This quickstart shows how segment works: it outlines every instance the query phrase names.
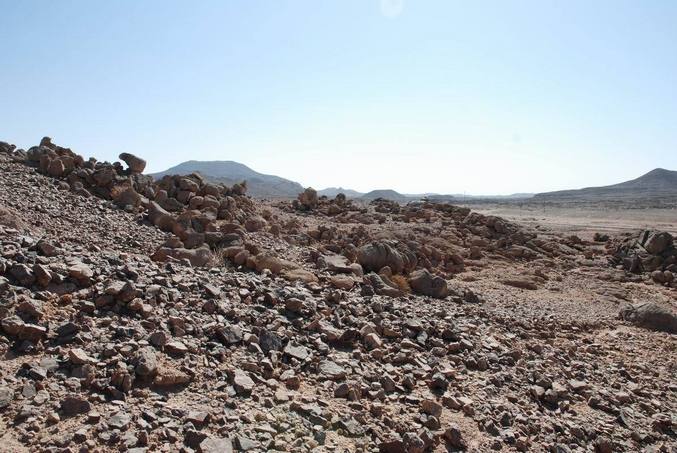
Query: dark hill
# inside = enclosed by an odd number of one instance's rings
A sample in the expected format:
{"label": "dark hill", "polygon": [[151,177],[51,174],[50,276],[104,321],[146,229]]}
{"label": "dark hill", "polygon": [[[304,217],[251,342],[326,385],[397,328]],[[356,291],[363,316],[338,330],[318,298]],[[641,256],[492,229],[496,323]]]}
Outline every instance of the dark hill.
{"label": "dark hill", "polygon": [[329,188],[318,190],[318,196],[326,196],[330,198],[334,197],[340,193],[343,193],[346,197],[351,198],[358,198],[364,195],[363,193],[350,189],[345,189],[341,187],[329,187]]}
{"label": "dark hill", "polygon": [[373,200],[379,198],[396,201],[401,200],[407,199],[407,196],[399,193],[393,190],[386,189],[384,190],[374,190],[362,195],[361,199],[369,200]]}
{"label": "dark hill", "polygon": [[258,173],[245,165],[232,161],[200,161],[190,160],[159,173],[151,174],[157,179],[165,175],[199,173],[211,181],[230,185],[247,180],[247,192],[250,196],[261,198],[265,197],[272,198],[294,198],[305,189],[299,183],[276,176]]}
{"label": "dark hill", "polygon": [[536,194],[533,200],[554,201],[573,201],[622,200],[673,197],[677,197],[677,172],[660,168],[657,168],[636,179],[608,186],[583,188],[578,190],[566,190]]}

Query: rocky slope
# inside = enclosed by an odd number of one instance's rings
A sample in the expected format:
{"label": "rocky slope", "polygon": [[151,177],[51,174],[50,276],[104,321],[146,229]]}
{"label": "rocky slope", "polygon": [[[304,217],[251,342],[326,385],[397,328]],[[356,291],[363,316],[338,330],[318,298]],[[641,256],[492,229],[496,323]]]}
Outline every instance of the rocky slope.
{"label": "rocky slope", "polygon": [[659,232],[643,233],[635,243],[623,238],[598,238],[599,243],[547,234],[456,206],[431,202],[403,205],[377,199],[366,207],[339,196],[331,200],[307,189],[293,202],[262,203],[246,197],[244,187],[213,184],[198,177],[168,176],[157,182],[141,174],[145,162],[131,155],[120,156],[129,166],[87,160],[47,139],[27,153],[0,142],[0,398],[0,451],[351,451],[418,452],[429,451],[672,451],[676,446],[677,402],[675,328],[674,239]]}

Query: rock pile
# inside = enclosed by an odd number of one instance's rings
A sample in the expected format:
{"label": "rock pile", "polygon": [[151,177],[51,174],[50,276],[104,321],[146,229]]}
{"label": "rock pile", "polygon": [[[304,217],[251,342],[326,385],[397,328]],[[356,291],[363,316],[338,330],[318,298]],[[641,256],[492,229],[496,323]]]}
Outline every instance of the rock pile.
{"label": "rock pile", "polygon": [[53,144],[49,137],[44,137],[38,146],[31,147],[25,154],[24,163],[36,167],[40,173],[62,180],[59,187],[64,190],[71,190],[83,196],[89,196],[94,195],[107,200],[112,200],[121,207],[132,210],[138,207],[142,202],[142,198],[152,194],[153,177],[141,175],[142,170],[145,166],[145,161],[125,152],[120,157],[130,164],[126,170],[120,163],[97,162],[93,157],[87,160],[69,149]]}
{"label": "rock pile", "polygon": [[627,271],[633,273],[648,273],[654,282],[668,286],[677,287],[677,249],[673,236],[667,232],[645,230],[636,235],[629,235],[620,241],[610,243],[613,264],[620,266]]}
{"label": "rock pile", "polygon": [[242,239],[219,231],[214,222],[218,220],[225,220],[243,225],[254,211],[251,200],[245,196],[246,183],[236,184],[231,187],[209,183],[200,174],[166,176],[157,182],[143,173],[147,161],[128,153],[123,153],[118,157],[128,165],[127,170],[119,163],[97,162],[93,157],[87,160],[69,149],[53,144],[49,137],[44,137],[38,145],[25,152],[3,142],[0,150],[29,165],[37,168],[40,173],[59,179],[59,188],[72,191],[85,197],[94,196],[112,201],[120,207],[130,211],[145,213],[151,223],[162,230],[175,234],[154,255],[156,259],[163,261],[170,257],[177,259],[186,259],[196,266],[202,266],[209,262],[212,250],[240,243]]}

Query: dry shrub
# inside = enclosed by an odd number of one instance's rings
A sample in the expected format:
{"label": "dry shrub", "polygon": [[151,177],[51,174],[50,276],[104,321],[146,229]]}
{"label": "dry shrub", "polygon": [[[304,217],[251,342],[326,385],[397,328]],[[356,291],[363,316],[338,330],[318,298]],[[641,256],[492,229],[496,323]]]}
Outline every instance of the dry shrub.
{"label": "dry shrub", "polygon": [[208,267],[219,267],[224,266],[227,258],[226,253],[225,247],[218,247],[218,248],[211,250],[209,260],[207,264]]}
{"label": "dry shrub", "polygon": [[410,293],[411,289],[409,284],[406,278],[402,275],[391,275],[390,279],[400,290],[406,293]]}

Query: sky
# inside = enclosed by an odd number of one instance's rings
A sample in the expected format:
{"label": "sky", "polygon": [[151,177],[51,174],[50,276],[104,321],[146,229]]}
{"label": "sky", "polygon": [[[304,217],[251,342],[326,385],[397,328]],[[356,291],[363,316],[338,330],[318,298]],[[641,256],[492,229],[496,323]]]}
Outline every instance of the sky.
{"label": "sky", "polygon": [[124,151],[146,158],[149,172],[160,171],[186,160],[235,160],[263,173],[278,175],[318,189],[335,185],[362,191],[391,188],[406,193],[508,194],[518,192],[537,192],[610,184],[636,177],[658,166],[677,171],[677,0],[472,0],[203,0],[196,2],[165,0],[121,0],[105,2],[58,0],[0,0],[0,139],[28,149],[44,136],[87,157],[113,161]]}

